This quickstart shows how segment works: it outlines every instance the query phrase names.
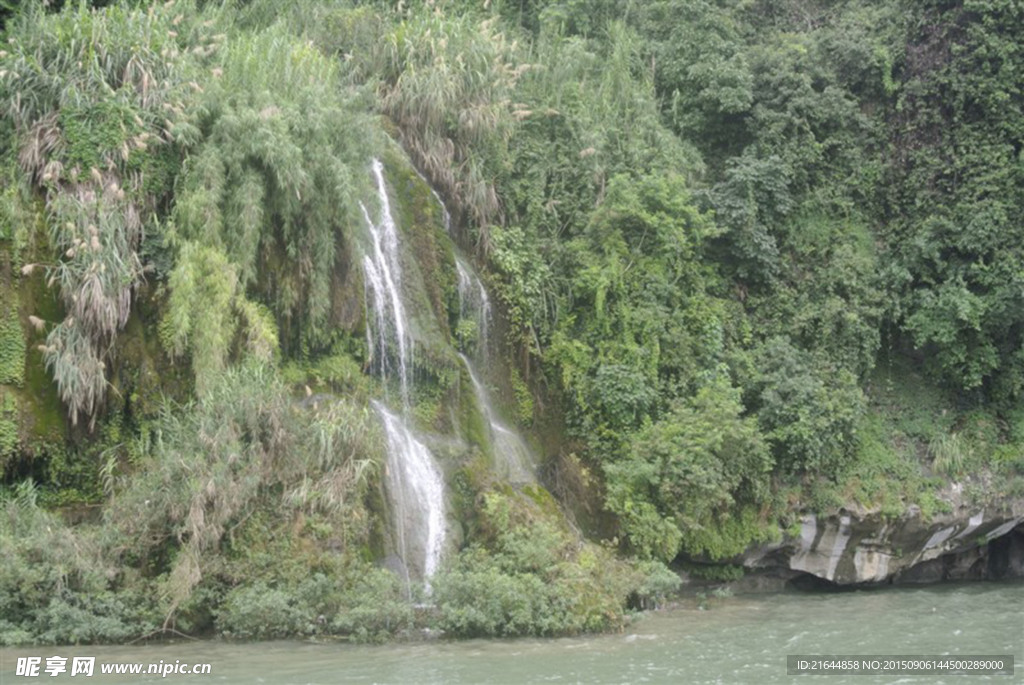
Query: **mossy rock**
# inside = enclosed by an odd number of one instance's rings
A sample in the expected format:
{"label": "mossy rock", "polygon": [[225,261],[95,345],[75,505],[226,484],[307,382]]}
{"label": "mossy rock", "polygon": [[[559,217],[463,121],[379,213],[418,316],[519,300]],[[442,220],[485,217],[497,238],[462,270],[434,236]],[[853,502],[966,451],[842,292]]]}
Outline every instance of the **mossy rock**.
{"label": "mossy rock", "polygon": [[149,287],[144,286],[137,293],[130,319],[117,338],[110,378],[114,391],[110,396],[111,409],[117,409],[117,400],[121,399],[121,408],[137,422],[148,420],[157,417],[166,397],[183,403],[192,395],[193,379],[189,365],[175,362],[161,345],[158,333],[158,321],[161,302]]}
{"label": "mossy rock", "polygon": [[[456,287],[454,246],[444,229],[443,209],[428,184],[416,171],[397,145],[388,146],[382,160],[392,196],[394,218],[406,244],[405,254],[412,257],[403,261],[406,290],[405,296],[421,302],[412,301],[409,314],[416,321],[419,337],[428,347],[448,347],[453,337],[448,325],[449,315],[447,304]],[[424,316],[428,310],[433,316]]]}
{"label": "mossy rock", "polygon": [[555,498],[547,489],[540,485],[531,483],[523,486],[521,492],[541,511],[547,516],[556,519],[562,518],[562,513]]}
{"label": "mossy rock", "polygon": [[463,368],[461,373],[457,399],[458,415],[458,421],[457,432],[470,444],[478,447],[481,451],[491,457],[490,464],[493,468],[493,454],[489,454],[493,447],[490,436],[488,422],[479,405],[472,381],[467,370]]}
{"label": "mossy rock", "polygon": [[365,312],[364,281],[356,246],[353,241],[344,236],[340,236],[337,241],[335,266],[331,274],[331,307],[330,318],[332,326],[342,329],[354,337],[363,338],[366,329]]}
{"label": "mossy rock", "polygon": [[47,287],[44,273],[40,268],[25,274],[20,273],[22,264],[44,261],[48,255],[44,224],[39,213],[30,239],[17,256],[7,241],[0,242],[0,317],[0,473],[6,472],[9,465],[22,459],[33,459],[61,448],[67,435],[67,423],[64,410],[57,394],[56,386],[46,369],[42,353],[38,348],[45,340],[46,332],[38,330],[28,322],[31,315],[47,324],[63,320],[63,311],[54,291]]}
{"label": "mossy rock", "polygon": [[3,288],[0,295],[7,295],[3,298],[8,304],[0,312],[0,385],[11,385],[17,387],[23,386],[25,378],[26,333],[22,328],[14,298],[9,299],[10,293]]}
{"label": "mossy rock", "polygon": [[475,457],[464,464],[449,479],[449,490],[454,517],[462,524],[465,538],[471,540],[480,535],[481,519],[481,506],[483,493],[489,490],[493,485],[493,470],[486,456],[478,452]]}
{"label": "mossy rock", "polygon": [[0,387],[0,468],[4,465],[9,455],[13,455],[19,443],[16,399],[13,394]]}

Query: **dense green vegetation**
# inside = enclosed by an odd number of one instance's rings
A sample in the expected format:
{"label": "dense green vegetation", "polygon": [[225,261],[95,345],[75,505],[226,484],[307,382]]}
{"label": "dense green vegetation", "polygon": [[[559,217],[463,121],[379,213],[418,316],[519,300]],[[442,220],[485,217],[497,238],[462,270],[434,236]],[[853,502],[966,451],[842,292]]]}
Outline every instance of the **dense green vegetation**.
{"label": "dense green vegetation", "polygon": [[[424,626],[462,636],[578,633],[620,626],[630,605],[654,605],[677,584],[664,562],[728,562],[751,543],[780,539],[801,512],[857,506],[897,517],[914,504],[929,517],[945,506],[936,493],[951,478],[985,499],[1024,492],[1024,9],[1009,0],[764,0],[594,0],[398,3],[347,0],[114,2],[0,3],[0,519],[0,643],[123,641],[164,629],[255,638],[314,634],[378,640]],[[415,166],[451,208],[454,245],[470,255],[496,299],[505,403],[543,449],[542,487],[514,488],[495,479],[478,450],[448,456],[448,481],[463,536],[432,583],[434,610],[416,609],[399,577],[384,568],[383,439],[369,404],[386,391],[371,375],[361,270],[372,156],[384,158],[425,287],[416,301],[436,318],[416,365],[415,415],[422,429],[477,438],[452,340],[473,347],[454,294],[452,247]],[[565,520],[573,514],[591,542]]]}

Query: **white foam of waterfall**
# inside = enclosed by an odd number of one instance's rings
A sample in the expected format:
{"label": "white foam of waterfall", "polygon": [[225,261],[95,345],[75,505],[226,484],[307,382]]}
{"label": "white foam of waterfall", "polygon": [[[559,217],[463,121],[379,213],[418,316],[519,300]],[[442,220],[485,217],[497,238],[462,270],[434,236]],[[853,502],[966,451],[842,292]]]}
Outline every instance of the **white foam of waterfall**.
{"label": "white foam of waterfall", "polygon": [[385,381],[389,376],[389,343],[393,343],[397,348],[395,352],[403,403],[408,403],[408,373],[411,362],[412,344],[408,334],[407,321],[401,296],[401,271],[397,231],[392,215],[383,174],[383,167],[379,160],[374,159],[372,169],[375,177],[380,205],[380,222],[373,222],[365,205],[359,203],[371,236],[371,254],[364,257],[364,270],[371,297],[370,305],[375,315],[376,341],[371,326],[367,326],[367,338],[371,357]]}
{"label": "white foam of waterfall", "polygon": [[445,535],[444,488],[441,472],[428,448],[413,435],[404,417],[394,414],[377,402],[374,407],[382,418],[388,443],[389,461],[386,472],[386,482],[395,520],[398,553],[405,563],[407,574],[428,579],[437,571],[443,549]]}
{"label": "white foam of waterfall", "polygon": [[478,337],[477,347],[482,350],[486,350],[488,343],[488,331],[491,314],[491,303],[485,287],[480,279],[466,263],[460,257],[456,255],[457,285],[457,290],[459,302],[460,318],[473,320],[476,324]]}
{"label": "white foam of waterfall", "polygon": [[491,442],[495,459],[504,471],[503,475],[514,483],[528,483],[534,480],[532,469],[533,460],[530,450],[520,435],[500,421],[489,394],[477,376],[468,358],[460,354],[461,359],[465,365],[474,389],[478,405],[489,427]]}
{"label": "white foam of waterfall", "polygon": [[374,159],[372,169],[376,183],[381,217],[375,223],[365,205],[361,207],[371,238],[370,254],[364,257],[368,307],[373,312],[367,327],[367,339],[374,366],[385,381],[397,370],[402,398],[402,414],[395,414],[379,403],[373,404],[382,419],[387,437],[388,453],[385,483],[394,514],[395,543],[405,568],[406,580],[413,576],[427,580],[438,568],[446,535],[444,489],[441,472],[428,448],[415,437],[408,424],[413,347],[409,323],[402,297],[402,274],[397,230],[391,211],[382,164]]}

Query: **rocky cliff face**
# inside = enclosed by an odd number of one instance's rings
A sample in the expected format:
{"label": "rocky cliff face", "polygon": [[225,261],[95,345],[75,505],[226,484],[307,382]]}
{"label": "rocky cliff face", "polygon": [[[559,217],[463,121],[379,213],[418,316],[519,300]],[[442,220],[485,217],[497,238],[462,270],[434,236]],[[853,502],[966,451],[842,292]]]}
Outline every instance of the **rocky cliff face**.
{"label": "rocky cliff face", "polygon": [[779,543],[758,546],[749,550],[742,556],[741,563],[749,569],[767,569],[786,572],[793,577],[803,573],[840,585],[890,582],[923,582],[1024,577],[1024,499],[987,507],[959,505],[952,512],[925,519],[915,506],[897,520],[886,519],[877,513],[844,510],[824,518],[810,514],[802,517],[799,536],[785,539]]}

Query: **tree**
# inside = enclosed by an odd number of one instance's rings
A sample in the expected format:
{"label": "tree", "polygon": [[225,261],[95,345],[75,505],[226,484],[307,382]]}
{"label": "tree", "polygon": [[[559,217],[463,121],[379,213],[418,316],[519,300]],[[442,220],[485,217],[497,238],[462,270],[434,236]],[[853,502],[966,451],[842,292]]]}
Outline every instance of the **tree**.
{"label": "tree", "polygon": [[723,373],[688,400],[676,402],[664,417],[647,425],[629,440],[625,458],[605,466],[608,483],[607,507],[621,517],[622,526],[637,554],[671,561],[681,549],[692,555],[707,554],[718,559],[735,554],[763,533],[755,524],[731,540],[721,534],[730,519],[743,519],[743,506],[765,501],[768,490],[768,475],[773,463],[754,417],[744,417],[739,390],[731,385]]}

